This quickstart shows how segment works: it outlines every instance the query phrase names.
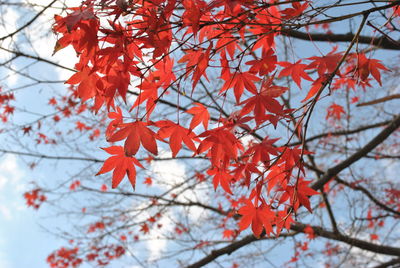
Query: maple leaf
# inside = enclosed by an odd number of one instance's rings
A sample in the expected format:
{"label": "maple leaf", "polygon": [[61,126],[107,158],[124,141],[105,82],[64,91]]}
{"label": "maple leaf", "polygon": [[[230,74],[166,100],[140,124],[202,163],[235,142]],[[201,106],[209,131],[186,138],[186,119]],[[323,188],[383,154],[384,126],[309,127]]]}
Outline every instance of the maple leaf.
{"label": "maple leaf", "polygon": [[112,120],[107,127],[106,132],[106,137],[110,137],[115,130],[118,126],[120,124],[123,122],[123,117],[121,108],[118,105],[115,112],[109,112],[108,114],[108,118]]}
{"label": "maple leaf", "polygon": [[330,76],[327,74],[325,74],[314,81],[307,95],[301,102],[304,102],[315,96],[327,81],[328,80]]}
{"label": "maple leaf", "polygon": [[267,205],[263,204],[260,206],[255,206],[250,200],[246,200],[245,205],[238,210],[238,214],[243,215],[239,223],[239,227],[241,231],[247,229],[251,225],[253,233],[257,238],[259,238],[264,228],[267,235],[272,232],[272,222],[274,221],[275,217],[274,213],[270,209]]}
{"label": "maple leaf", "polygon": [[108,140],[110,142],[114,142],[119,141],[126,138],[124,145],[125,155],[130,156],[135,155],[139,149],[140,144],[148,151],[155,155],[158,155],[157,142],[156,144],[155,134],[152,130],[147,127],[149,123],[141,121],[136,121],[131,123],[123,123],[119,125],[120,129],[112,135],[110,137]]}
{"label": "maple leaf", "polygon": [[343,106],[333,103],[328,107],[327,116],[326,114],[326,119],[333,117],[335,119],[340,120],[343,113],[344,115],[345,113]]}
{"label": "maple leaf", "polygon": [[296,184],[297,185],[286,187],[285,192],[282,196],[280,200],[280,204],[289,198],[290,198],[290,202],[296,212],[300,205],[302,205],[307,208],[308,212],[312,212],[311,206],[310,205],[309,196],[316,195],[320,194],[319,193],[308,186],[309,185],[311,181],[306,181],[302,178],[299,178]]}
{"label": "maple leaf", "polygon": [[241,97],[243,93],[245,88],[250,92],[254,94],[258,93],[256,87],[254,83],[255,82],[260,80],[260,78],[254,75],[249,72],[236,72],[228,78],[222,88],[221,87],[220,93],[224,92],[230,88],[234,88],[234,93],[236,100],[237,103],[240,103],[240,97]]}
{"label": "maple leaf", "polygon": [[198,107],[193,107],[185,112],[192,114],[194,115],[191,121],[190,125],[190,129],[192,129],[192,130],[201,123],[202,123],[205,130],[207,130],[210,116],[208,111],[206,107],[203,105],[199,103],[193,103]]}
{"label": "maple leaf", "polygon": [[381,87],[382,85],[380,71],[380,70],[389,71],[381,62],[380,60],[366,58],[365,54],[364,53],[360,53],[359,55],[358,53],[358,66],[356,70],[356,75],[361,81],[365,82],[370,74],[371,74],[379,84]]}
{"label": "maple leaf", "polygon": [[228,193],[232,195],[233,194],[230,188],[230,182],[232,181],[233,177],[233,176],[228,173],[224,170],[218,168],[214,168],[207,171],[208,175],[214,175],[213,181],[214,189],[216,190],[219,184],[227,193]]}
{"label": "maple leaf", "polygon": [[182,147],[182,142],[190,149],[195,152],[197,148],[193,142],[196,138],[195,134],[189,130],[169,120],[165,120],[156,122],[156,126],[160,128],[157,134],[158,134],[161,139],[170,138],[169,143],[172,152],[172,156],[175,157]]}
{"label": "maple leaf", "polygon": [[96,175],[103,174],[109,172],[114,169],[112,179],[112,188],[116,188],[121,182],[125,175],[127,175],[130,182],[134,190],[135,188],[136,176],[136,172],[135,165],[144,168],[136,158],[132,157],[127,157],[124,152],[124,149],[120,146],[113,146],[106,148],[101,148],[105,151],[113,156],[109,157],[104,163],[101,169]]}
{"label": "maple leaf", "polygon": [[32,130],[32,126],[26,126],[22,128],[24,136],[25,135],[27,134],[28,136]]}
{"label": "maple leaf", "polygon": [[210,58],[210,52],[213,45],[211,41],[209,46],[205,52],[202,48],[195,50],[189,50],[184,53],[186,53],[178,62],[178,63],[187,62],[186,69],[186,77],[187,77],[192,69],[194,70],[192,79],[193,81],[192,86],[193,90],[196,86],[202,75],[208,80],[206,72]]}
{"label": "maple leaf", "polygon": [[148,234],[150,232],[149,225],[148,227],[147,223],[143,223],[139,226],[141,226],[140,231],[144,233],[144,234]]}
{"label": "maple leaf", "polygon": [[221,128],[217,128],[212,130],[203,132],[199,137],[206,137],[200,144],[197,150],[197,154],[200,154],[210,149],[211,160],[212,164],[217,167],[221,167],[227,164],[230,159],[237,159],[238,150],[243,148],[241,142],[229,131],[225,129]]}
{"label": "maple leaf", "polygon": [[289,231],[290,229],[291,224],[295,222],[292,217],[292,215],[287,213],[287,211],[280,211],[277,213],[276,226],[276,233],[278,237],[281,232],[284,226],[285,228],[285,229]]}
{"label": "maple leaf", "polygon": [[313,81],[313,80],[304,70],[306,69],[307,65],[305,64],[301,64],[301,60],[300,60],[295,63],[285,62],[280,62],[277,64],[285,68],[280,72],[280,73],[278,77],[279,78],[286,76],[291,76],[291,77],[296,84],[297,84],[300,89],[301,87],[301,78],[302,78],[309,81]]}
{"label": "maple leaf", "polygon": [[304,233],[308,235],[307,236],[310,240],[314,239],[316,235],[315,234],[314,229],[310,226],[312,225],[307,225],[303,230]]}
{"label": "maple leaf", "polygon": [[68,84],[79,84],[77,90],[78,90],[78,94],[82,101],[85,101],[96,96],[97,92],[97,83],[100,79],[100,77],[89,68],[85,67],[80,71],[72,75],[65,83]]}
{"label": "maple leaf", "polygon": [[65,25],[70,33],[75,26],[75,25],[82,20],[94,19],[96,17],[95,16],[92,9],[86,8],[88,9],[81,10],[79,9],[74,12],[70,14],[65,17]]}
{"label": "maple leaf", "polygon": [[205,1],[199,0],[183,0],[182,3],[185,10],[185,11],[182,16],[182,20],[185,26],[191,26],[194,36],[195,38],[199,29],[199,25],[201,17],[204,16],[206,7],[207,7],[207,3]]}
{"label": "maple leaf", "polygon": [[223,238],[229,239],[233,239],[231,238],[235,237],[235,232],[234,230],[226,229],[223,231]]}
{"label": "maple leaf", "polygon": [[241,115],[248,114],[252,109],[255,117],[256,124],[259,125],[265,120],[266,111],[276,114],[281,114],[283,110],[282,105],[276,100],[274,98],[283,94],[289,88],[285,87],[276,86],[272,84],[274,76],[263,82],[261,89],[259,93],[258,92],[252,97],[239,104],[241,105],[245,104],[241,111]]}
{"label": "maple leaf", "polygon": [[292,2],[292,8],[287,8],[281,11],[282,15],[283,14],[282,18],[285,19],[292,19],[292,18],[300,16],[309,5],[308,2],[306,2],[302,4],[298,2]]}
{"label": "maple leaf", "polygon": [[268,75],[266,74],[270,73],[275,70],[277,62],[277,57],[272,49],[268,49],[270,50],[263,50],[261,59],[257,60],[254,60],[246,62],[246,65],[252,65],[249,71],[249,72],[253,73],[257,73],[261,76]]}
{"label": "maple leaf", "polygon": [[151,186],[153,182],[151,177],[146,177],[144,183],[145,184],[148,186]]}
{"label": "maple leaf", "polygon": [[307,59],[310,60],[314,60],[307,67],[307,69],[317,69],[317,71],[320,77],[327,73],[331,73],[335,70],[343,55],[343,53],[341,52],[335,53],[337,49],[337,47],[335,47],[331,52],[326,55],[321,57],[317,56],[311,57]]}
{"label": "maple leaf", "polygon": [[278,155],[278,151],[276,147],[272,145],[279,139],[269,139],[269,137],[265,137],[260,143],[252,143],[249,147],[245,152],[244,155],[251,157],[252,162],[256,164],[260,162],[260,161],[268,166],[269,164],[270,159],[270,155]]}

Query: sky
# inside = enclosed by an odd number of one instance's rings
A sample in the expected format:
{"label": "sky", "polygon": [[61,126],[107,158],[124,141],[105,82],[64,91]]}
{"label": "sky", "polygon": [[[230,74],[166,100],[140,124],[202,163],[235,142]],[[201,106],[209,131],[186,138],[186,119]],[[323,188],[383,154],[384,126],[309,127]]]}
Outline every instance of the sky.
{"label": "sky", "polygon": [[[44,205],[37,211],[26,206],[23,194],[26,190],[31,190],[36,180],[45,180],[54,177],[65,176],[63,169],[53,166],[40,165],[33,171],[28,167],[27,163],[14,155],[7,154],[0,157],[0,268],[10,268],[31,267],[38,268],[47,267],[46,258],[51,252],[60,247],[66,245],[65,241],[54,236],[44,229],[49,223],[60,228],[68,227],[68,223],[55,219],[46,219],[46,215],[52,212]],[[52,55],[56,40],[56,36],[44,32],[54,16],[58,10],[48,10],[25,32],[33,42],[34,51],[28,46],[22,45],[21,49],[26,52],[35,53],[41,57],[60,62],[63,65],[72,68],[77,59],[72,48],[66,48]],[[158,174],[158,178],[171,182],[183,181],[185,174],[185,168],[183,164],[173,160],[153,164],[150,169]],[[8,8],[1,13],[4,23],[0,30],[0,34],[13,32],[22,25],[41,9],[39,7],[33,12],[23,14],[12,8]],[[32,71],[40,78],[65,80],[71,75],[69,71],[43,64]],[[156,243],[151,240],[162,234],[155,230],[149,237],[149,241],[144,243],[149,259],[157,259],[168,244],[164,239]],[[11,88],[30,83],[30,81],[3,69],[0,73],[0,77],[7,77],[0,82]],[[36,98],[35,91],[29,94],[24,93],[17,97],[20,106],[40,110],[42,103],[31,102]],[[170,218],[171,214],[165,214],[160,221],[166,230],[174,228]],[[70,6],[78,5],[81,1],[71,0],[65,3]],[[7,60],[9,55],[0,52],[0,62]],[[44,5],[43,1],[37,0],[29,0],[30,3]],[[54,87],[61,92],[66,88],[61,84]],[[20,60],[17,66],[11,66],[17,68],[26,64],[24,60]],[[14,117],[13,120],[23,122],[27,118],[20,118]],[[9,43],[3,41],[2,46],[8,47]],[[170,156],[170,152],[164,152],[163,156]],[[115,264],[115,267],[121,267],[121,264]],[[179,198],[190,198],[183,195]],[[159,190],[166,190],[162,186]],[[69,169],[73,169],[73,165]]]}
{"label": "sky", "polygon": [[[32,267],[37,268],[48,267],[46,260],[47,256],[55,249],[60,247],[63,242],[43,229],[39,224],[46,222],[41,217],[46,214],[46,207],[44,206],[37,211],[26,206],[23,196],[24,191],[32,189],[32,183],[36,178],[33,176],[44,176],[43,171],[39,170],[34,173],[26,166],[28,165],[16,156],[7,154],[0,157],[0,268],[9,268]],[[5,27],[0,27],[0,36],[12,32],[24,23],[31,16],[24,16],[12,8],[8,7],[1,11],[2,19]],[[48,38],[36,38],[34,46],[39,54],[44,57],[50,58],[52,53],[56,38],[50,35]],[[31,26],[27,32],[33,36],[41,34],[37,30],[42,30],[39,23],[45,23],[49,26],[49,19],[53,17],[52,11],[46,13],[46,17],[40,17],[38,23]],[[57,55],[57,60],[63,59],[63,64],[73,66],[73,62],[75,58],[71,51],[65,50]],[[0,82],[10,87],[25,83],[16,75],[11,74],[8,78]],[[64,78],[68,75],[65,70],[57,70],[57,75],[60,79]],[[7,57],[6,53],[0,51],[0,61],[3,62]],[[24,101],[28,106],[32,104],[32,98],[27,97]],[[30,0],[29,2],[42,4],[49,1]],[[53,224],[64,224],[56,220],[46,221]],[[43,76],[48,75],[50,70],[43,69]],[[4,48],[9,46],[7,40],[1,44]],[[0,73],[0,77],[4,77],[8,75],[4,71]],[[36,13],[31,12],[32,16]],[[77,3],[78,1],[69,1]],[[23,60],[20,64],[24,64]]]}
{"label": "sky", "polygon": [[[27,208],[22,195],[26,189],[30,189],[31,183],[35,178],[32,172],[22,160],[12,155],[5,155],[0,158],[0,268],[9,268],[32,267],[37,268],[48,267],[45,261],[48,254],[65,243],[45,231],[39,224],[45,222],[41,216],[47,213],[46,206],[41,207],[38,213],[31,208]],[[71,49],[60,50],[53,58],[52,54],[55,43],[55,37],[50,34],[35,40],[34,47],[39,55],[54,60],[60,60],[63,65],[72,67],[76,57]],[[171,182],[179,178],[183,180],[185,173],[185,166],[174,160],[155,163],[151,168],[162,178]],[[0,31],[13,32],[23,21],[20,15],[14,9],[9,9],[2,17],[7,23],[6,29]],[[152,243],[148,241],[146,248],[151,258],[157,258],[167,246],[165,242]],[[10,87],[22,82],[16,75],[12,75],[5,81]],[[59,80],[69,77],[70,72],[60,69],[54,69]],[[48,24],[53,16],[52,12],[47,12],[45,17],[41,17],[38,24]],[[33,36],[42,36],[41,27],[31,27],[28,32]],[[34,174],[42,179],[47,179],[49,170],[39,169]],[[168,218],[169,214],[164,216],[163,225],[167,228],[172,225]],[[63,226],[68,223],[51,220],[46,223]],[[51,176],[62,175],[61,171],[53,167]],[[43,77],[49,74],[51,66],[46,69],[42,69]],[[71,5],[81,3],[76,0],[67,1]],[[30,96],[24,100],[29,106],[32,97]],[[29,1],[43,4],[43,0]],[[0,54],[0,60],[4,61],[4,54]],[[152,236],[157,237],[158,233],[153,231]],[[167,170],[175,170],[174,174],[165,171]],[[183,195],[179,198],[185,199],[190,197]],[[65,87],[59,86],[60,91]],[[394,172],[392,168],[389,172]]]}

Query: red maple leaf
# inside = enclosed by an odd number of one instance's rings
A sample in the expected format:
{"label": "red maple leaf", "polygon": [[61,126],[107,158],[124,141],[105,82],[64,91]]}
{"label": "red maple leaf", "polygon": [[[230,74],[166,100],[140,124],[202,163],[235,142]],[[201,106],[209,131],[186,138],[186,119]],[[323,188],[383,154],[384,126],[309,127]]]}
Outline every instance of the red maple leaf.
{"label": "red maple leaf", "polygon": [[331,73],[335,70],[343,55],[343,53],[341,52],[335,53],[337,49],[337,47],[335,47],[331,52],[326,55],[321,57],[317,56],[311,57],[307,59],[312,60],[314,60],[307,67],[307,69],[317,69],[318,73],[320,77],[327,73]]}
{"label": "red maple leaf", "polygon": [[258,93],[256,87],[254,83],[260,80],[260,78],[249,72],[237,72],[229,76],[229,77],[225,82],[225,83],[221,89],[220,92],[221,93],[229,89],[229,88],[233,88],[234,89],[234,93],[237,103],[241,102],[240,101],[240,97],[241,97],[243,93],[245,88],[250,92],[254,94]]}
{"label": "red maple leaf", "polygon": [[182,147],[182,142],[190,149],[195,152],[197,148],[193,142],[196,138],[195,134],[189,130],[169,120],[162,120],[164,121],[159,121],[155,124],[161,129],[157,133],[161,139],[169,138],[169,144],[172,152],[172,156],[175,157]]}
{"label": "red maple leaf", "polygon": [[278,77],[279,78],[286,76],[291,76],[291,77],[296,84],[297,84],[300,89],[301,87],[301,78],[302,78],[309,81],[313,81],[313,80],[304,70],[306,69],[307,65],[305,64],[301,64],[301,60],[300,60],[295,63],[285,62],[279,62],[278,64],[284,68],[280,73]]}
{"label": "red maple leaf", "polygon": [[82,10],[78,9],[65,17],[65,24],[69,32],[74,28],[76,24],[82,20],[94,19],[96,17],[95,16],[92,9],[87,8],[87,9]]}
{"label": "red maple leaf", "polygon": [[187,62],[186,69],[186,77],[189,75],[192,69],[194,70],[192,80],[193,80],[192,87],[194,89],[203,74],[206,79],[207,79],[206,69],[207,69],[210,58],[210,52],[213,45],[211,41],[209,46],[206,50],[204,49],[193,50],[187,51],[185,55],[178,61],[178,63]]}
{"label": "red maple leaf", "polygon": [[226,229],[223,231],[223,238],[229,239],[233,239],[231,238],[235,237],[235,232],[234,230]]}
{"label": "red maple leaf", "polygon": [[255,118],[257,125],[261,124],[265,120],[266,111],[276,114],[282,113],[283,109],[282,105],[276,100],[274,98],[283,94],[289,88],[285,87],[276,86],[272,84],[274,76],[262,83],[261,89],[259,93],[258,92],[252,97],[239,104],[245,104],[241,111],[241,115],[247,114],[252,110],[253,110]]}
{"label": "red maple leaf", "polygon": [[325,74],[314,81],[307,95],[301,102],[304,102],[315,96],[326,82],[329,77],[329,75]]}
{"label": "red maple leaf", "polygon": [[306,2],[302,4],[298,2],[293,2],[292,4],[292,8],[287,8],[281,11],[282,15],[283,14],[282,18],[285,19],[291,19],[295,17],[300,16],[308,6],[309,5],[308,2]]}
{"label": "red maple leaf", "polygon": [[125,155],[130,156],[135,155],[139,149],[140,144],[148,151],[157,156],[158,151],[155,136],[156,135],[152,130],[147,127],[149,123],[141,121],[136,121],[131,123],[125,123],[118,125],[121,129],[114,133],[108,140],[110,142],[114,142],[119,141],[126,138],[124,145]]}
{"label": "red maple leaf", "polygon": [[81,101],[85,101],[96,96],[97,92],[97,83],[100,79],[100,77],[88,67],[86,67],[74,74],[64,83],[69,84],[79,84],[77,90],[79,97],[83,100]]}
{"label": "red maple leaf", "polygon": [[358,53],[358,66],[356,70],[356,76],[363,82],[367,80],[368,76],[371,74],[382,87],[380,71],[381,70],[389,71],[381,62],[380,60],[366,58],[365,54],[364,53],[360,53],[359,55]]}
{"label": "red maple leaf", "polygon": [[262,57],[258,60],[254,60],[246,62],[246,65],[252,65],[249,71],[250,72],[255,74],[259,73],[260,77],[268,74],[275,70],[277,61],[277,57],[272,49],[268,49],[270,50],[263,50],[262,55]]}
{"label": "red maple leaf", "polygon": [[274,214],[267,205],[263,204],[260,206],[255,206],[250,200],[246,200],[246,205],[240,208],[238,212],[242,217],[239,223],[240,231],[247,229],[251,225],[253,233],[256,237],[260,237],[263,230],[268,234],[272,232],[272,222],[276,219]]}
{"label": "red maple leaf", "polygon": [[340,120],[343,113],[344,115],[345,113],[343,106],[333,103],[333,104],[328,107],[326,118],[327,119],[331,117],[333,117],[335,119]]}
{"label": "red maple leaf", "polygon": [[113,156],[109,157],[104,163],[97,175],[103,174],[109,172],[114,169],[113,173],[112,182],[112,188],[116,188],[121,182],[125,175],[127,175],[130,182],[133,188],[135,188],[136,176],[136,172],[135,165],[144,168],[137,159],[133,157],[127,157],[124,152],[124,149],[120,146],[112,146],[107,148],[101,148],[105,151]]}
{"label": "red maple leaf", "polygon": [[309,196],[316,195],[320,194],[319,193],[313,189],[309,187],[308,186],[311,181],[305,181],[304,179],[300,178],[294,186],[287,186],[285,190],[285,192],[282,196],[280,200],[280,204],[289,198],[290,198],[290,202],[296,212],[300,205],[302,205],[307,208],[309,212],[313,212],[310,205]]}
{"label": "red maple leaf", "polygon": [[202,123],[205,130],[207,130],[210,116],[207,108],[203,105],[199,103],[193,103],[198,107],[193,107],[185,112],[192,114],[194,115],[191,121],[190,125],[190,129],[192,129],[192,130],[201,123]]}
{"label": "red maple leaf", "polygon": [[214,175],[213,181],[214,189],[216,190],[219,184],[227,193],[228,193],[232,195],[232,192],[230,188],[230,182],[232,181],[233,177],[233,176],[228,173],[224,170],[218,168],[214,168],[209,170],[206,172],[210,175]]}
{"label": "red maple leaf", "polygon": [[243,147],[240,141],[229,131],[222,128],[217,128],[212,130],[203,132],[199,137],[206,137],[200,144],[197,149],[197,153],[200,154],[208,150],[210,150],[211,161],[214,166],[218,167],[222,167],[228,163],[230,159],[237,159],[238,149],[242,149]]}

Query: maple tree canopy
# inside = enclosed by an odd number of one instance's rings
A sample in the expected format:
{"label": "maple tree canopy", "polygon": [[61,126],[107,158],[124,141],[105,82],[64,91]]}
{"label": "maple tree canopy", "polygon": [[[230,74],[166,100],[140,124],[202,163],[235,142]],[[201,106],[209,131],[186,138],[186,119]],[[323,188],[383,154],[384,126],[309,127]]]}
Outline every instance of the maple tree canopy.
{"label": "maple tree canopy", "polygon": [[[397,226],[400,213],[400,181],[395,177],[374,178],[384,164],[383,160],[398,159],[400,115],[395,103],[398,98],[398,81],[391,85],[399,71],[390,61],[400,49],[400,1],[336,1],[169,0],[140,1],[130,0],[86,0],[55,15],[52,29],[57,38],[53,56],[68,48],[76,52],[77,60],[69,78],[65,82],[68,92],[50,99],[49,105],[62,113],[53,123],[87,114],[86,118],[75,120],[75,131],[102,145],[92,147],[109,155],[105,160],[92,159],[98,166],[87,175],[92,177],[90,184],[81,179],[72,180],[68,190],[99,194],[98,200],[107,195],[142,199],[135,206],[146,214],[134,220],[136,211],[117,204],[86,225],[87,237],[73,240],[69,246],[53,252],[46,261],[53,267],[75,267],[86,261],[101,266],[127,255],[131,246],[154,232],[160,235],[165,214],[174,230],[166,230],[168,240],[182,241],[171,248],[183,256],[178,265],[192,267],[206,265],[257,241],[282,240],[306,233],[304,240],[294,240],[294,255],[278,253],[287,257],[286,265],[299,262],[301,258],[314,258],[311,244],[318,236],[330,239],[328,243],[318,240],[327,268],[352,262],[339,254],[348,246],[386,256],[378,264],[399,261],[400,245],[390,243],[398,238],[398,234],[386,236],[377,229],[391,230]],[[180,212],[166,213],[172,207],[198,207],[211,220],[202,226]],[[24,194],[28,205],[37,208],[48,199],[44,190],[38,187]],[[157,162],[177,161],[187,169],[175,179],[161,174],[180,169],[172,164],[155,173]],[[0,104],[4,107],[3,120],[13,113],[11,93],[1,93]],[[257,264],[265,253],[263,249],[253,252],[251,248],[246,254]],[[246,267],[247,259],[225,258],[234,267]],[[56,144],[44,134],[40,133],[37,143]],[[24,134],[40,132],[27,123],[22,129]],[[85,205],[82,215],[99,212],[98,207],[89,213]],[[189,250],[194,251],[193,259],[185,255]],[[365,259],[353,260],[363,267]],[[158,183],[163,187],[146,192]],[[357,233],[358,229],[364,231],[364,236]],[[205,228],[208,235],[200,236]]]}

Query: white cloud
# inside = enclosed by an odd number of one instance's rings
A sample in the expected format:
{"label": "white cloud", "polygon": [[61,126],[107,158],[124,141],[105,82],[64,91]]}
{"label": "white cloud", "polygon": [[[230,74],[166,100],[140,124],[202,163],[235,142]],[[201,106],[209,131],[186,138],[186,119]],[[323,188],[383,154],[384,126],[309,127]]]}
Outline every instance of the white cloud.
{"label": "white cloud", "polygon": [[[60,9],[50,9],[52,8],[46,10],[46,12],[36,20],[34,26],[30,27],[26,33],[33,44],[28,45],[24,48],[26,51],[33,50],[41,57],[58,63],[69,68],[73,68],[78,59],[72,47],[65,48],[59,51],[54,55],[52,56],[57,39],[57,36],[51,32],[51,27],[54,22],[54,15],[60,15]],[[59,76],[59,79],[68,79],[72,74],[72,72],[61,68],[53,68]],[[81,3],[78,1],[66,1],[66,5],[70,7],[76,6]],[[43,1],[33,1],[31,0],[26,2],[33,4],[43,5]],[[61,3],[57,2],[53,7],[62,7]],[[40,10],[43,8],[35,7],[33,8]]]}
{"label": "white cloud", "polygon": [[[172,160],[152,161],[150,168],[151,173],[156,175],[155,177],[159,183],[157,186],[164,191],[170,191],[168,195],[177,194],[176,200],[184,203],[193,201],[196,202],[198,198],[207,199],[207,193],[196,190],[196,195],[192,192],[192,187],[189,187],[188,179],[186,175],[186,166],[184,161],[174,159]],[[189,221],[196,222],[202,217],[207,216],[207,211],[206,211],[200,207],[193,206],[195,207],[175,207],[164,212],[159,222],[163,227],[159,229],[155,228],[152,229],[149,236],[150,240],[147,242],[146,246],[149,252],[149,260],[154,261],[163,256],[163,252],[168,248],[168,240],[162,238],[174,232],[175,222],[171,219],[178,219],[178,215],[187,215]],[[158,156],[160,158],[167,158],[171,157],[171,151],[161,151]]]}
{"label": "white cloud", "polygon": [[[2,37],[14,32],[17,28],[17,20],[18,22],[20,16],[19,15],[15,10],[11,8],[6,8],[8,9],[2,9],[1,12],[2,12],[0,22],[0,37]],[[7,48],[9,48],[11,44],[12,40],[11,38],[7,38],[1,42],[1,46]],[[9,58],[11,56],[7,53],[2,52],[1,54],[0,52],[0,60],[3,61]]]}
{"label": "white cloud", "polygon": [[5,250],[5,244],[3,240],[0,240],[0,267],[5,268],[12,268],[11,263],[6,254],[4,254]]}
{"label": "white cloud", "polygon": [[[24,173],[18,163],[16,156],[12,155],[6,155],[0,159],[0,226],[5,227],[7,223],[13,220],[17,212],[20,212],[21,208],[25,208],[22,205],[23,201],[21,196],[23,188],[21,179],[22,180]],[[0,268],[12,268],[11,259],[3,252],[6,252],[7,245],[6,241],[1,238],[4,238],[4,233],[0,239]]]}
{"label": "white cloud", "polygon": [[25,187],[22,180],[25,174],[19,165],[16,156],[12,155],[7,155],[0,160],[0,221],[2,217],[5,220],[11,220],[16,212],[25,209],[25,207],[23,204],[22,194]]}
{"label": "white cloud", "polygon": [[[170,185],[177,185],[182,183],[186,180],[185,171],[185,165],[181,161],[175,160],[165,160],[161,161],[151,161],[151,171],[156,174],[156,175],[160,181],[164,181],[167,185],[159,185],[165,190],[170,188]],[[170,151],[163,151],[157,156],[160,158],[169,158],[172,156]]]}

